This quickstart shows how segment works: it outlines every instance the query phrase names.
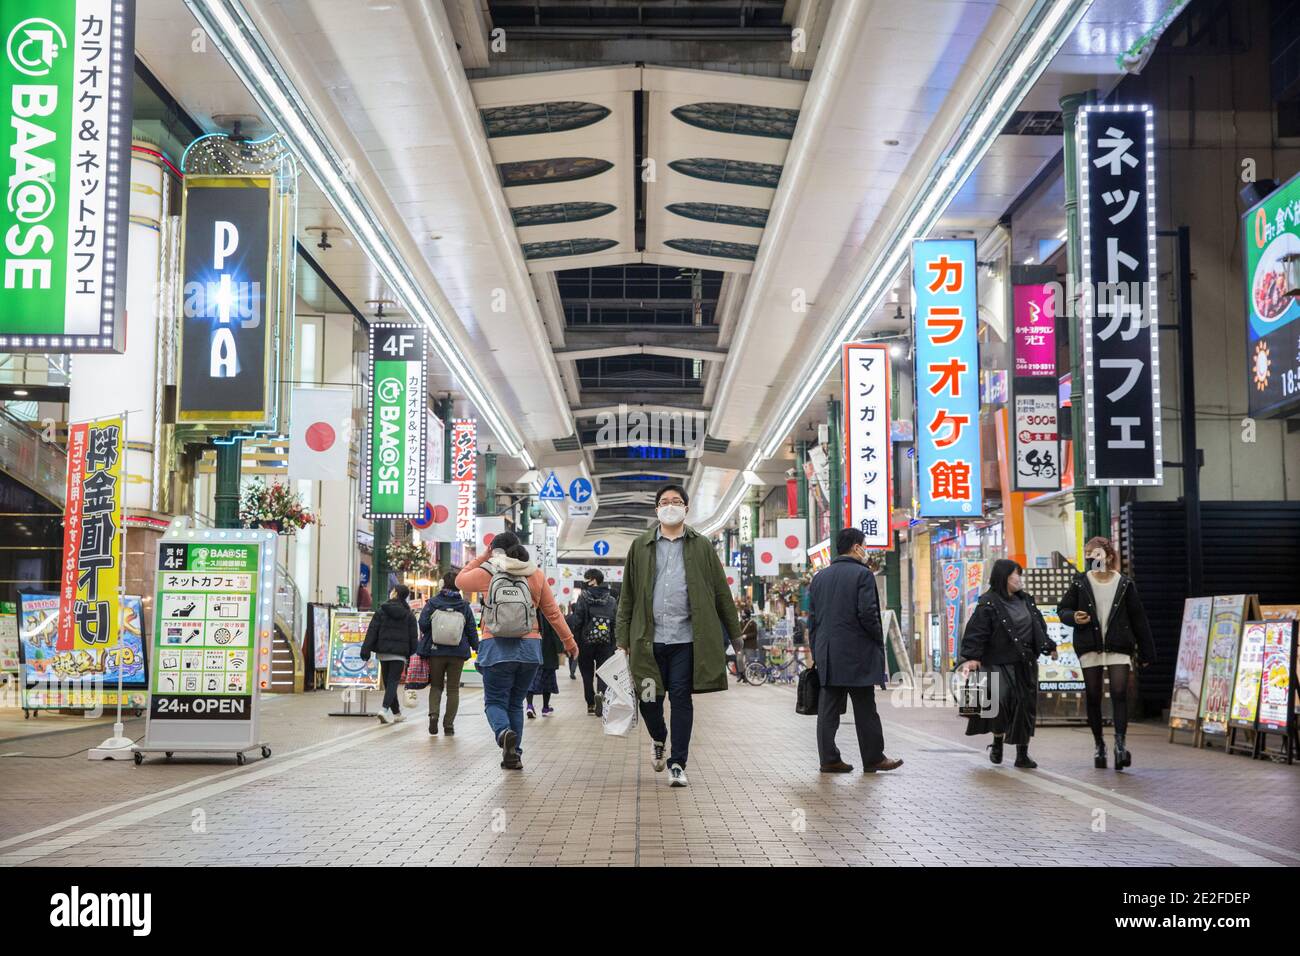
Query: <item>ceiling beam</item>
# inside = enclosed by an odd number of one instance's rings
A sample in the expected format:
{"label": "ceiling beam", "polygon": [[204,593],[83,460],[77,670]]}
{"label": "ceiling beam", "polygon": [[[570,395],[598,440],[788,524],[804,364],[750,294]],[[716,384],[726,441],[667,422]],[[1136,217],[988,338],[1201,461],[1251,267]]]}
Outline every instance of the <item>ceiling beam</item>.
{"label": "ceiling beam", "polygon": [[557,359],[573,361],[588,359],[641,354],[716,362],[725,361],[727,354],[727,349],[712,347],[684,347],[641,344],[634,345],[616,345],[588,348],[568,348],[556,349],[554,353]]}

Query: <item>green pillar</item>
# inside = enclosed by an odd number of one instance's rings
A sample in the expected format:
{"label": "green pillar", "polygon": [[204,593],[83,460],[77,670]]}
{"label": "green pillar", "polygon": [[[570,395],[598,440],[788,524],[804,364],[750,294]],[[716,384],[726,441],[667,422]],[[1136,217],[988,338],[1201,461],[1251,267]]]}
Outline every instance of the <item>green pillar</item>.
{"label": "green pillar", "polygon": [[[451,457],[452,453],[451,436],[451,421],[453,413],[453,403],[451,397],[447,396],[436,400],[434,411],[443,424],[443,474],[441,478],[443,482],[449,482],[451,478]],[[440,573],[445,573],[451,570],[451,542],[442,542],[437,544],[437,559]]]}
{"label": "green pillar", "polygon": [[379,605],[388,599],[390,566],[387,555],[387,549],[392,536],[392,519],[372,519],[374,551],[372,562],[371,593],[373,606],[377,609]]}
{"label": "green pillar", "polygon": [[217,528],[240,528],[239,510],[242,440],[237,440],[227,444],[215,444],[216,456],[216,485],[214,497],[215,524]]}
{"label": "green pillar", "polygon": [[488,452],[484,454],[485,472],[485,514],[496,515],[498,510],[497,497],[497,453]]}
{"label": "green pillar", "polygon": [[827,403],[828,425],[828,446],[827,450],[828,466],[830,521],[830,534],[833,551],[835,538],[843,527],[844,513],[841,462],[841,404],[838,399],[831,398]]}
{"label": "green pillar", "polygon": [[[1073,444],[1074,499],[1076,510],[1082,514],[1085,539],[1098,535],[1109,535],[1109,499],[1105,488],[1087,487],[1085,403],[1082,337],[1082,317],[1079,313],[1080,300],[1077,294],[1073,306],[1076,313],[1071,320],[1069,334],[1071,373],[1071,429]],[[1078,156],[1076,137],[1078,107],[1095,101],[1094,92],[1088,92],[1063,96],[1060,101],[1064,130],[1064,182],[1068,268],[1076,290],[1081,289],[1082,261],[1079,195]]]}

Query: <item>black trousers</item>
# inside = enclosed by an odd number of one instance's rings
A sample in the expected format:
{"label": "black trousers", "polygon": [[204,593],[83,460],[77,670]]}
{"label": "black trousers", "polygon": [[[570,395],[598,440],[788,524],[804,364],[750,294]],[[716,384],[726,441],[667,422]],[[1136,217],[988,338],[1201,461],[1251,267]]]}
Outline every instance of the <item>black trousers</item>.
{"label": "black trousers", "polygon": [[384,690],[383,707],[395,714],[400,712],[399,697],[400,681],[407,662],[403,660],[388,661],[390,660],[380,661]]}
{"label": "black trousers", "polygon": [[835,742],[841,716],[846,712],[849,699],[853,702],[854,722],[863,766],[875,764],[884,758],[883,728],[877,711],[874,696],[875,687],[822,687],[818,698],[817,738],[820,761],[825,765],[841,760],[840,752]]}
{"label": "black trousers", "polygon": [[594,706],[595,692],[593,679],[598,686],[599,692],[603,695],[605,691],[605,682],[595,677],[595,670],[605,663],[616,652],[613,643],[595,644],[580,643],[577,665],[582,675],[584,695],[588,707]]}
{"label": "black trousers", "polygon": [[[653,647],[654,656],[671,705],[671,750],[668,763],[686,767],[693,724],[693,644],[665,644],[655,643]],[[643,722],[653,741],[663,742],[669,737],[669,729],[664,720],[664,697],[657,697],[650,700],[640,699],[639,708]]]}

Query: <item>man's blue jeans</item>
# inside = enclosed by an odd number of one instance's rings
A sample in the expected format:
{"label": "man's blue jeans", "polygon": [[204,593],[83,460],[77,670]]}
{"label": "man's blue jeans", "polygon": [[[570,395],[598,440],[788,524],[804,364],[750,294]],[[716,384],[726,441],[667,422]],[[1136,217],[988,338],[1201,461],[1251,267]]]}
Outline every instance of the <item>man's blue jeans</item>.
{"label": "man's blue jeans", "polygon": [[485,713],[498,743],[503,732],[508,728],[516,733],[518,751],[522,754],[522,738],[524,723],[524,699],[540,665],[516,661],[504,661],[480,669],[483,679]]}
{"label": "man's blue jeans", "polygon": [[[671,707],[671,752],[667,764],[678,764],[685,770],[693,724],[693,644],[670,644],[655,643],[652,648]],[[670,735],[664,719],[664,697],[657,697],[652,700],[640,700],[639,707],[642,719],[652,740],[662,742]]]}

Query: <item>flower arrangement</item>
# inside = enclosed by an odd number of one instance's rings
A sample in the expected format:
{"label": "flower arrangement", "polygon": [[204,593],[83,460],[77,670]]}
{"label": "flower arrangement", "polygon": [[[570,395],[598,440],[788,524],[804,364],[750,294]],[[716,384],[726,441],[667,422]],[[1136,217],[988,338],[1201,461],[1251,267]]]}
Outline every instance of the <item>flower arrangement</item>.
{"label": "flower arrangement", "polygon": [[394,539],[389,542],[387,549],[388,564],[394,569],[404,573],[428,576],[432,570],[435,559],[427,543],[420,541],[401,541]]}
{"label": "flower arrangement", "polygon": [[241,524],[248,528],[266,528],[282,533],[289,533],[317,522],[317,518],[302,502],[298,495],[283,483],[275,482],[269,485],[259,480],[249,485],[242,494],[239,513]]}

